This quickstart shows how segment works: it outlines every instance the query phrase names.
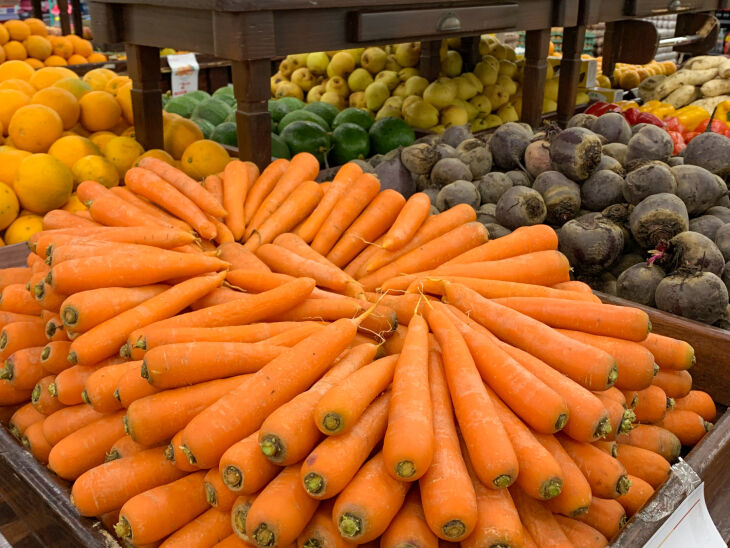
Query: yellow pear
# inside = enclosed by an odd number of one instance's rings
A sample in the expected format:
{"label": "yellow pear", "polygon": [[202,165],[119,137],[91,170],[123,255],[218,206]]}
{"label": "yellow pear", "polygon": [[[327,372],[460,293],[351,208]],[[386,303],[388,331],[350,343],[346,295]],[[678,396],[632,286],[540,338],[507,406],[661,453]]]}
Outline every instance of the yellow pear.
{"label": "yellow pear", "polygon": [[440,110],[441,109],[451,105],[456,96],[456,90],[451,86],[443,82],[437,81],[432,83],[424,90],[423,95],[424,100],[428,103]]}
{"label": "yellow pear", "polygon": [[580,105],[588,103],[590,100],[590,98],[587,93],[580,91],[579,91],[576,96],[576,105]]}
{"label": "yellow pear", "polygon": [[486,64],[490,66],[497,72],[499,71],[499,60],[493,56],[491,55],[487,55],[483,57],[481,62]]}
{"label": "yellow pear", "polygon": [[457,97],[463,100],[467,100],[477,95],[478,91],[476,87],[469,79],[464,76],[460,76],[454,79],[454,81],[457,85]]}
{"label": "yellow pear", "polygon": [[392,91],[392,95],[395,96],[404,98],[408,96],[409,95],[405,83],[402,82],[398,84],[398,86]]}
{"label": "yellow pear", "polygon": [[291,81],[299,86],[304,92],[308,92],[315,84],[314,76],[308,68],[304,67],[300,67],[293,72],[291,76]]}
{"label": "yellow pear", "polygon": [[404,101],[403,110],[403,117],[408,124],[415,128],[422,129],[426,129],[439,124],[439,113],[436,108],[423,100],[418,99],[410,102]]}
{"label": "yellow pear", "polygon": [[364,91],[369,84],[373,82],[373,78],[369,72],[365,69],[360,67],[355,69],[349,76],[347,80],[348,87],[352,91]]}
{"label": "yellow pear", "polygon": [[280,73],[287,78],[290,76],[297,67],[293,66],[292,62],[288,59],[285,59],[280,62],[279,67],[279,73]]}
{"label": "yellow pear", "polygon": [[287,81],[287,78],[282,75],[282,74],[278,72],[270,78],[270,86],[272,95],[276,95],[276,88],[283,82]]}
{"label": "yellow pear", "polygon": [[327,68],[327,75],[331,78],[334,76],[340,76],[344,77],[353,71],[355,67],[355,62],[352,56],[347,51],[340,51],[333,56]]}
{"label": "yellow pear", "polygon": [[489,114],[484,117],[484,120],[486,124],[488,129],[493,127],[497,127],[503,124],[501,119],[498,115],[494,114]]}
{"label": "yellow pear", "polygon": [[544,97],[553,101],[557,101],[558,96],[559,82],[558,78],[552,78],[554,79],[547,80],[545,84]]}
{"label": "yellow pear", "polygon": [[498,109],[497,114],[503,122],[515,122],[519,120],[519,116],[512,104],[506,104]]}
{"label": "yellow pear", "polygon": [[449,50],[447,41],[446,40],[442,40],[440,44],[439,54],[441,62],[442,61],[443,61],[446,57],[448,50]]}
{"label": "yellow pear", "polygon": [[554,73],[554,69],[552,64],[548,62],[547,64],[546,73],[546,79],[549,80],[553,78],[555,74]]}
{"label": "yellow pear", "polygon": [[358,91],[351,93],[348,99],[349,105],[351,107],[366,109],[367,107],[365,99],[365,95],[364,91]]}
{"label": "yellow pear", "polygon": [[509,101],[509,96],[506,92],[501,86],[494,84],[495,85],[486,86],[484,90],[483,95],[487,97],[491,104],[493,109],[497,109]]}
{"label": "yellow pear", "polygon": [[409,43],[396,44],[394,52],[396,61],[403,67],[415,67],[418,63],[420,58],[421,46],[420,42],[413,42]]}
{"label": "yellow pear", "polygon": [[507,55],[506,51],[506,47],[504,44],[500,43],[494,46],[491,51],[490,54],[500,60],[506,59]]}
{"label": "yellow pear", "polygon": [[287,56],[286,60],[290,62],[296,71],[297,68],[306,67],[307,58],[309,53],[304,53],[302,54],[292,54]]}
{"label": "yellow pear", "polygon": [[405,86],[407,94],[408,95],[422,96],[423,92],[429,84],[428,80],[420,76],[414,76],[405,81]]}
{"label": "yellow pear", "polygon": [[443,133],[446,129],[446,127],[441,124],[439,124],[426,129],[430,132],[439,135]]}
{"label": "yellow pear", "polygon": [[477,78],[481,82],[484,87],[495,84],[497,81],[499,75],[497,70],[490,64],[484,61],[482,61],[475,66],[474,73]]}
{"label": "yellow pear", "polygon": [[467,112],[461,107],[453,105],[441,110],[440,123],[446,127],[466,125],[469,121]]}
{"label": "yellow pear", "polygon": [[351,49],[343,50],[346,52],[350,54],[353,58],[355,62],[356,66],[360,64],[361,57],[365,49],[366,48],[353,48],[355,49]]}
{"label": "yellow pear", "polygon": [[514,95],[517,91],[517,83],[509,77],[504,75],[499,75],[498,77],[497,84],[503,87],[509,96]]}
{"label": "yellow pear", "polygon": [[419,76],[419,69],[412,67],[406,67],[398,71],[398,76],[401,82],[406,82],[410,78],[414,76]]}
{"label": "yellow pear", "polygon": [[397,118],[402,118],[402,114],[401,109],[393,105],[389,105],[385,104],[381,109],[379,109],[375,117],[376,120],[380,120],[384,118],[390,118],[388,117]]}
{"label": "yellow pear", "polygon": [[325,52],[314,52],[307,55],[306,66],[313,74],[318,75],[322,75],[326,74],[327,67],[330,60],[328,56]]}
{"label": "yellow pear", "polygon": [[376,111],[383,105],[385,101],[390,95],[389,91],[385,83],[381,82],[373,82],[365,90],[365,99],[368,110]]}
{"label": "yellow pear", "polygon": [[487,97],[481,94],[479,94],[472,98],[469,102],[472,105],[481,113],[489,113],[492,111],[492,107],[491,103]]}
{"label": "yellow pear", "polygon": [[401,110],[404,102],[404,98],[399,96],[391,96],[385,101],[384,106],[397,106]]}
{"label": "yellow pear", "polygon": [[321,95],[320,102],[330,103],[335,106],[341,110],[345,108],[346,104],[344,99],[341,95],[336,92],[332,91],[328,91]]}
{"label": "yellow pear", "polygon": [[446,55],[445,59],[441,60],[441,70],[446,76],[455,77],[462,73],[463,60],[458,51],[449,50]]}
{"label": "yellow pear", "polygon": [[460,107],[460,108],[464,109],[467,114],[468,120],[470,121],[477,117],[481,112],[474,106],[468,102],[458,98],[454,100],[454,106]]}
{"label": "yellow pear", "polygon": [[394,90],[400,81],[397,72],[388,70],[383,70],[378,73],[375,77],[375,82],[384,82],[390,91]]}
{"label": "yellow pear", "polygon": [[448,47],[452,49],[459,49],[461,46],[461,40],[460,36],[455,38],[447,38],[446,41]]}
{"label": "yellow pear", "polygon": [[304,94],[302,89],[297,85],[289,81],[285,81],[278,85],[276,89],[275,98],[288,97],[295,97],[301,100],[305,99],[304,98]]}
{"label": "yellow pear", "polygon": [[397,73],[403,68],[397,61],[393,53],[387,55],[385,66],[385,70],[392,71]]}
{"label": "yellow pear", "polygon": [[477,89],[477,93],[482,93],[484,85],[474,73],[470,72],[465,72],[462,76],[471,82]]}
{"label": "yellow pear", "polygon": [[489,42],[487,41],[486,36],[484,36],[484,35],[480,37],[479,48],[479,52],[480,56],[484,56],[489,54],[491,50],[491,47]]}
{"label": "yellow pear", "polygon": [[308,103],[320,101],[322,94],[325,93],[325,85],[319,84],[312,87],[307,94],[306,99]]}
{"label": "yellow pear", "polygon": [[422,98],[418,96],[413,95],[405,98],[403,104],[403,109],[405,109],[411,105],[412,104],[417,103],[424,100]]}
{"label": "yellow pear", "polygon": [[505,44],[504,46],[505,48],[505,59],[511,61],[516,61],[517,57],[515,50],[510,46]]}
{"label": "yellow pear", "polygon": [[488,128],[485,118],[476,118],[470,122],[470,130],[473,134],[478,132],[487,130]]}
{"label": "yellow pear", "polygon": [[325,88],[327,92],[334,92],[344,98],[348,96],[350,91],[348,87],[347,83],[345,79],[339,76],[334,76],[328,80]]}
{"label": "yellow pear", "polygon": [[501,59],[499,65],[499,74],[507,76],[511,78],[516,74],[517,70],[517,65],[513,62],[505,59]]}
{"label": "yellow pear", "polygon": [[361,55],[360,65],[373,75],[384,69],[387,58],[387,54],[382,48],[376,47],[367,47]]}

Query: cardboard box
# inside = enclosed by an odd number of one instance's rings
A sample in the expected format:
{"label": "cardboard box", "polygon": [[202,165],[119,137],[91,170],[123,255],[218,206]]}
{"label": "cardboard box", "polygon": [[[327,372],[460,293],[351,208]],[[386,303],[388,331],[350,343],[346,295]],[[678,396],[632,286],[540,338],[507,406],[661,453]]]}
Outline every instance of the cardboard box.
{"label": "cardboard box", "polygon": [[[582,59],[581,61],[580,76],[578,85],[581,87],[591,88],[596,86],[596,81],[598,64],[596,59]],[[549,57],[548,62],[552,65],[556,76],[559,74],[561,57]]]}
{"label": "cardboard box", "polygon": [[579,87],[578,91],[582,91],[588,94],[591,100],[612,103],[622,100],[624,96],[624,90],[620,89],[616,89],[596,87]]}

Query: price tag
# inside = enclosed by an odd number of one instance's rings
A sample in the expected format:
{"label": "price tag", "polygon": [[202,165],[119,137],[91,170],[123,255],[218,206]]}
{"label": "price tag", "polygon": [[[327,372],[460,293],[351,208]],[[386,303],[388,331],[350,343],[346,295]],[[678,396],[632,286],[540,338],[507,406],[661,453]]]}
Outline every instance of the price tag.
{"label": "price tag", "polygon": [[186,53],[188,54],[168,55],[167,57],[168,63],[171,69],[171,89],[173,98],[198,89],[198,80],[199,66],[196,57],[194,53]]}
{"label": "price tag", "polygon": [[701,483],[697,488],[693,490],[649,540],[643,548],[687,548],[691,547],[714,548],[723,548],[727,547],[712,520],[706,505],[704,494],[704,483]]}

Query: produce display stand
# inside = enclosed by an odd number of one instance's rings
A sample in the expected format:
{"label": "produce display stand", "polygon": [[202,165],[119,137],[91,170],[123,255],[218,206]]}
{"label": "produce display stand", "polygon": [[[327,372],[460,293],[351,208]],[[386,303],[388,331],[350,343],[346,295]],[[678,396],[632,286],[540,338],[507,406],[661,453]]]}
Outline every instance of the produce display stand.
{"label": "produce display stand", "polygon": [[[675,36],[683,36],[695,33],[702,25],[706,14],[729,7],[729,0],[580,0],[576,27],[565,26],[563,36],[563,53],[560,71],[558,106],[558,122],[562,127],[573,116],[580,74],[581,60],[587,26],[602,22],[606,23],[603,52],[603,73],[610,76],[617,61],[640,64],[649,63],[655,56],[658,36],[653,25],[639,19],[659,15],[678,14]],[[714,40],[709,40],[681,48],[686,52],[707,52],[714,46]]]}
{"label": "produce display stand", "polygon": [[[59,9],[59,16],[62,33],[65,35],[71,34],[71,22],[69,18],[68,7],[70,2],[72,10],[71,18],[73,23],[74,35],[83,36],[83,25],[80,0],[57,0],[57,4]],[[43,20],[42,0],[31,0],[33,17]]]}
{"label": "produce display stand", "polygon": [[[116,548],[121,547],[98,521],[78,516],[69,499],[69,483],[58,478],[26,452],[5,428],[0,428],[0,495],[10,506],[40,545],[61,548],[93,547]],[[730,364],[730,332],[711,327],[650,308],[638,306],[649,313],[655,333],[679,337],[694,345],[698,362],[692,369],[695,388],[709,392],[718,404],[720,415],[730,403],[730,379],[727,374]],[[730,462],[730,413],[725,412],[716,422],[713,430],[683,458],[705,482],[705,496],[710,513],[725,541],[730,540],[730,476],[726,472]],[[634,518],[614,542],[614,546],[629,547],[642,546],[661,524],[663,520],[648,522]],[[0,268],[25,265],[28,250],[24,243],[0,248]],[[652,500],[662,500],[671,511],[682,501],[677,495],[678,479],[673,475],[655,494]],[[630,306],[639,305],[607,295],[599,294],[604,302]],[[12,409],[6,409],[0,420],[5,425]]]}
{"label": "produce display stand", "polygon": [[466,0],[322,0],[315,3],[304,0],[271,0],[264,2],[249,0],[101,0],[90,2],[94,37],[101,42],[127,44],[129,73],[135,83],[132,94],[137,139],[147,148],[159,148],[163,144],[159,82],[158,47],[171,47],[196,51],[231,60],[234,91],[238,104],[237,119],[240,156],[253,161],[262,168],[270,162],[270,119],[266,105],[270,95],[269,67],[270,59],[288,54],[360,47],[417,40],[425,41],[421,62],[431,68],[438,59],[437,40],[448,37],[475,36],[483,33],[521,29],[526,30],[526,57],[522,119],[534,126],[540,125],[551,26],[576,26],[579,0],[504,0],[479,4]]}

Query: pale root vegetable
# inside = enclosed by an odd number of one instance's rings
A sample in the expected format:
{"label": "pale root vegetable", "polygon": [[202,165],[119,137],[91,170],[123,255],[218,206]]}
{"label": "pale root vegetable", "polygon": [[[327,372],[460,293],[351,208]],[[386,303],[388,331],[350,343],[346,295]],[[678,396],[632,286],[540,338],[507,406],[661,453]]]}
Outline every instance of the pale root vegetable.
{"label": "pale root vegetable", "polygon": [[513,182],[506,174],[499,172],[491,172],[480,177],[476,183],[476,187],[480,195],[482,204],[496,204],[502,195],[513,186]]}
{"label": "pale root vegetable", "polygon": [[573,127],[561,132],[551,140],[550,151],[552,168],[561,172],[575,181],[584,181],[593,173],[600,162],[602,151],[601,139],[593,132],[585,128]]}
{"label": "pale root vegetable", "polygon": [[597,171],[602,170],[608,170],[614,172],[622,177],[624,175],[625,171],[621,163],[616,159],[606,154],[602,154],[601,160],[599,164],[596,169]]}
{"label": "pale root vegetable", "polygon": [[685,165],[693,165],[700,166],[715,174],[724,178],[730,175],[730,139],[726,136],[711,132],[701,134],[692,139],[683,152],[684,160]]}
{"label": "pale root vegetable", "polygon": [[654,75],[643,80],[638,87],[638,93],[640,98],[645,102],[652,100],[661,100],[665,95],[660,95],[656,88],[668,77],[662,73],[661,75]]}
{"label": "pale root vegetable", "polygon": [[656,265],[650,265],[646,263],[640,263],[629,268],[619,275],[617,281],[617,296],[641,304],[649,306],[655,306],[655,293],[657,287],[666,274],[662,268]]}
{"label": "pale root vegetable", "polygon": [[658,285],[655,296],[657,308],[672,313],[691,319],[711,324],[722,318],[725,312],[728,301],[728,290],[722,280],[714,274],[707,272],[692,274],[674,274],[663,279]]}
{"label": "pale root vegetable", "polygon": [[715,78],[717,79],[710,80],[704,83],[700,88],[701,94],[707,97],[713,97],[726,94],[730,91],[730,81],[720,78]]}
{"label": "pale root vegetable", "polygon": [[522,165],[524,159],[525,151],[530,143],[532,136],[532,132],[527,130],[523,125],[513,122],[509,122],[500,126],[493,134],[489,144],[492,153],[494,164],[503,170],[510,170]]}
{"label": "pale root vegetable", "polygon": [[511,230],[519,227],[540,224],[545,220],[547,213],[546,205],[540,193],[533,189],[527,187],[517,186],[509,189],[502,195],[497,203],[496,214],[499,224]]}
{"label": "pale root vegetable", "polygon": [[705,236],[696,232],[686,231],[675,236],[670,240],[666,249],[657,261],[670,273],[678,269],[686,268],[703,271],[711,272],[718,276],[723,274],[725,263],[725,258],[716,244]]}
{"label": "pale root vegetable", "polygon": [[[624,202],[622,189],[624,184],[623,178],[616,172],[604,169],[601,169],[594,172],[580,187],[581,202],[581,206],[590,211],[601,211],[611,205]],[[605,155],[604,158],[610,158]]]}
{"label": "pale root vegetable", "polygon": [[436,208],[440,211],[444,211],[454,206],[462,203],[467,204],[476,209],[481,202],[480,194],[476,187],[472,182],[464,180],[457,180],[444,186],[439,192],[436,199]]}
{"label": "pale root vegetable", "polygon": [[473,178],[471,171],[462,161],[457,158],[444,158],[437,161],[431,172],[430,177],[431,182],[435,187],[440,188],[454,181],[461,180],[471,181]]}
{"label": "pale root vegetable", "polygon": [[628,148],[628,146],[620,143],[610,143],[602,146],[602,151],[603,155],[608,156],[613,158],[617,161],[623,166],[626,164],[626,159]]}
{"label": "pale root vegetable", "polygon": [[462,141],[456,148],[458,157],[470,170],[474,180],[490,172],[493,161],[492,154],[485,142],[479,139],[472,138]]}
{"label": "pale root vegetable", "polygon": [[630,126],[622,114],[614,112],[610,112],[602,115],[595,120],[589,129],[597,134],[602,135],[608,143],[617,143],[628,144],[632,134]]}
{"label": "pale root vegetable", "polygon": [[432,145],[425,143],[419,143],[403,148],[400,155],[401,162],[411,173],[425,175],[429,174],[431,170],[439,158],[436,150]]}
{"label": "pale root vegetable", "polygon": [[[702,234],[715,242],[719,229],[725,225],[721,219],[712,215],[704,215],[689,220],[689,231],[696,232]],[[718,244],[718,245],[721,251],[724,249]],[[730,236],[730,230],[726,233]],[[730,244],[730,238],[728,238],[728,244]],[[728,251],[730,254],[730,247],[728,247]]]}
{"label": "pale root vegetable", "polygon": [[591,129],[598,119],[598,117],[591,114],[579,113],[571,117],[566,126],[568,128],[579,127],[589,129]]}
{"label": "pale root vegetable", "polygon": [[680,87],[686,85],[691,85],[693,86],[700,85],[714,78],[718,73],[718,68],[710,68],[703,70],[681,70],[663,79],[656,88],[657,99],[665,97]]}
{"label": "pale root vegetable", "polygon": [[548,171],[539,175],[535,180],[532,188],[541,194],[545,203],[547,211],[546,222],[551,225],[561,226],[575,217],[581,206],[581,191],[579,185],[574,182],[558,171]]}
{"label": "pale root vegetable", "polygon": [[541,173],[552,169],[550,155],[550,143],[545,140],[539,140],[529,144],[525,150],[525,166],[527,170],[532,177],[536,177]]}
{"label": "pale root vegetable", "polygon": [[629,165],[635,161],[645,161],[658,160],[666,162],[672,155],[674,145],[672,140],[668,133],[663,129],[653,125],[646,125],[639,130],[629,141],[626,154],[625,165]]}
{"label": "pale root vegetable", "polygon": [[599,274],[613,263],[620,255],[624,246],[624,239],[622,231],[617,225],[598,213],[592,213],[567,222],[559,232],[559,250],[566,256],[577,271],[589,275]]}
{"label": "pale root vegetable", "polygon": [[632,234],[640,246],[646,249],[653,249],[661,242],[665,242],[681,232],[688,230],[689,226],[689,219],[686,207],[680,198],[672,194],[662,193],[646,197],[632,211],[629,218],[629,224]]}
{"label": "pale root vegetable", "polygon": [[702,97],[701,91],[696,86],[687,84],[688,85],[683,85],[676,89],[663,99],[662,102],[670,105],[676,109],[678,109]]}
{"label": "pale root vegetable", "polygon": [[641,166],[631,171],[626,175],[623,187],[623,194],[625,201],[631,204],[636,205],[648,196],[661,193],[675,194],[677,190],[677,182],[673,173],[667,165],[662,162],[656,161],[652,161]]}
{"label": "pale root vegetable", "polygon": [[703,167],[692,165],[681,165],[670,168],[678,184],[674,193],[685,203],[689,215],[694,217],[703,214],[717,202],[720,198],[728,193],[727,186],[723,180]]}

